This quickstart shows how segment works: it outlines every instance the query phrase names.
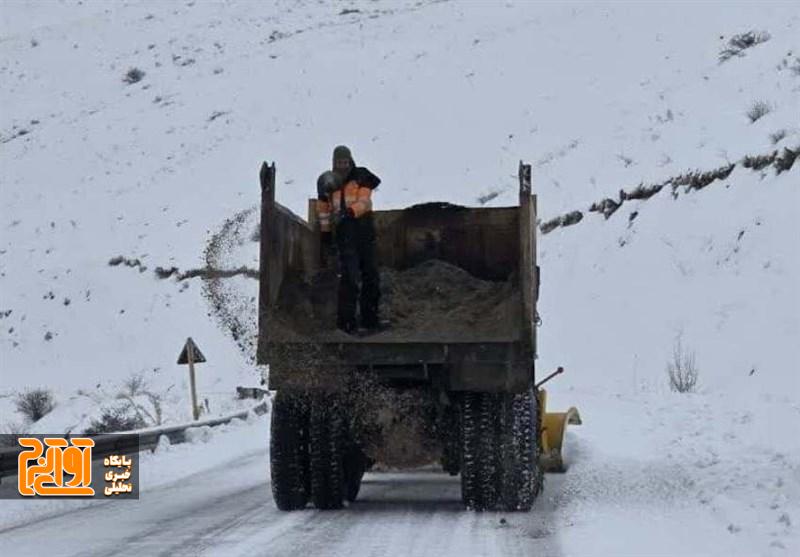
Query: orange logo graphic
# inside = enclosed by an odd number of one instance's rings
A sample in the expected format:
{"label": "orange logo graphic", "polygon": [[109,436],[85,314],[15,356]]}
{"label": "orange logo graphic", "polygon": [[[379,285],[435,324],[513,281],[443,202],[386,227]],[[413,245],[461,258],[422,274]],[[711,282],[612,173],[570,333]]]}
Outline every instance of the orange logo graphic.
{"label": "orange logo graphic", "polygon": [[92,449],[95,445],[94,439],[86,438],[55,438],[45,437],[43,441],[36,438],[19,438],[19,445],[28,449],[20,453],[18,459],[18,490],[21,496],[94,496],[95,492],[91,486],[92,472]]}

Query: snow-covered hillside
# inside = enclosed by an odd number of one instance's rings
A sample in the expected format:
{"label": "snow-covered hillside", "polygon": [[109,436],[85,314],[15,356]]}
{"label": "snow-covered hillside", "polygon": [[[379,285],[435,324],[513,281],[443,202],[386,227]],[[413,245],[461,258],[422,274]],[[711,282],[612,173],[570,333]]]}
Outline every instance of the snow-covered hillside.
{"label": "snow-covered hillside", "polygon": [[[92,411],[86,393],[113,393],[118,383],[139,372],[169,400],[168,420],[188,418],[186,371],[174,363],[185,337],[193,336],[209,361],[199,368],[199,389],[218,411],[228,407],[234,385],[259,381],[248,344],[255,318],[256,281],[241,276],[214,284],[155,278],[155,267],[256,266],[257,174],[261,160],[277,161],[279,201],[301,215],[335,144],[344,143],[384,180],[374,199],[379,209],[435,200],[498,206],[516,203],[518,160],[531,161],[541,221],[580,209],[584,220],[540,236],[540,371],[564,365],[568,373],[550,386],[553,406],[578,405],[586,423],[574,433],[575,465],[546,495],[558,505],[564,554],[785,554],[800,550],[800,442],[792,430],[800,417],[800,303],[800,163],[783,172],[745,168],[742,158],[800,147],[800,9],[791,4],[571,4],[447,2],[108,3],[85,1],[5,2],[0,9],[0,424],[18,421],[11,395],[34,385],[55,389],[57,407],[38,427],[72,428]],[[710,171],[733,163],[732,173],[700,190],[668,186],[647,200],[627,201],[609,219],[588,210],[592,203],[693,171]],[[695,356],[700,379],[696,393],[671,393],[665,371],[677,339]],[[770,38],[723,62],[718,57],[733,35],[753,30]],[[235,305],[219,316],[203,294],[221,288]],[[108,265],[116,256],[139,260],[139,266]],[[769,110],[755,120],[747,114],[759,101]],[[234,320],[245,337],[237,344],[227,326]]]}

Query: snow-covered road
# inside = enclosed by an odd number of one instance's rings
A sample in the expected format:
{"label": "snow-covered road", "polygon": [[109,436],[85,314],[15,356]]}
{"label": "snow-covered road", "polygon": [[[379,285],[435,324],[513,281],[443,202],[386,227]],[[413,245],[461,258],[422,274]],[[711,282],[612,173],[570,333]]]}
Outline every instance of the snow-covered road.
{"label": "snow-covered road", "polygon": [[[797,467],[790,446],[783,453],[769,450],[775,441],[761,438],[765,423],[791,422],[798,411],[779,406],[756,414],[757,402],[702,395],[692,397],[619,394],[612,397],[576,390],[571,393],[580,402],[585,424],[568,434],[567,451],[571,467],[565,475],[547,475],[544,490],[529,513],[478,513],[462,510],[459,478],[430,470],[400,473],[368,473],[357,502],[340,511],[278,512],[269,491],[268,416],[197,432],[192,443],[159,447],[155,454],[143,453],[140,468],[141,499],[137,501],[0,501],[0,555],[149,555],[388,556],[620,556],[721,556],[786,555],[795,553],[799,542],[791,521],[798,513]],[[704,426],[711,414],[725,427]],[[672,426],[681,417],[681,431]]]}
{"label": "snow-covered road", "polygon": [[143,494],[139,501],[105,503],[75,510],[31,524],[0,532],[0,554],[21,556],[47,555],[116,555],[264,555],[277,556],[305,554],[337,556],[428,555],[434,556],[462,555],[560,555],[557,538],[553,534],[553,508],[541,503],[532,514],[467,513],[461,508],[459,479],[437,472],[367,475],[358,502],[341,511],[323,512],[312,510],[290,513],[277,511],[267,485],[265,454],[260,451],[183,479],[158,490]]}

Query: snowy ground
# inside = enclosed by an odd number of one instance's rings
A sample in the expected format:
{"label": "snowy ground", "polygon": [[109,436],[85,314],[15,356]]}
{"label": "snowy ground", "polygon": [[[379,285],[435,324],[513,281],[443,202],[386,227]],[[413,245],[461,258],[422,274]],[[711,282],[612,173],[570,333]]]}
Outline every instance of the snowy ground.
{"label": "snowy ground", "polygon": [[[209,361],[199,368],[200,391],[218,412],[230,408],[233,385],[259,381],[247,340],[253,331],[256,282],[241,276],[218,285],[237,303],[225,316],[211,310],[206,297],[210,283],[155,279],[154,267],[201,268],[209,258],[206,245],[227,244],[220,265],[255,267],[257,251],[249,237],[258,200],[257,171],[262,159],[277,161],[280,201],[303,216],[317,174],[329,163],[330,148],[342,142],[385,180],[375,197],[379,209],[432,200],[504,206],[515,202],[517,161],[531,161],[541,217],[545,220],[645,183],[662,181],[691,169],[711,170],[748,156],[800,145],[800,10],[788,3],[670,5],[417,2],[319,4],[315,2],[239,3],[83,2],[5,3],[0,11],[0,417],[0,426],[21,419],[13,410],[12,394],[40,384],[55,389],[58,406],[38,427],[68,429],[92,413],[91,395],[112,397],[118,384],[138,372],[169,400],[167,420],[187,419],[186,371],[173,363],[187,335],[196,339]],[[199,522],[247,532],[255,550],[267,553],[265,539],[280,534],[312,554],[326,554],[323,539],[342,528],[337,548],[352,548],[355,533],[388,536],[397,543],[367,546],[373,554],[400,554],[410,547],[398,541],[427,527],[423,540],[451,530],[465,535],[451,549],[482,553],[542,550],[547,555],[671,554],[786,555],[800,551],[800,443],[793,429],[800,416],[800,226],[800,169],[752,171],[738,165],[730,175],[700,191],[664,190],[648,201],[628,202],[608,220],[589,212],[580,223],[540,237],[541,294],[540,371],[563,365],[569,370],[549,388],[553,407],[579,406],[586,423],[570,437],[575,464],[567,476],[553,479],[531,515],[509,517],[510,528],[498,528],[489,517],[451,514],[457,486],[437,478],[423,491],[402,476],[395,494],[378,476],[369,487],[378,509],[316,524],[317,513],[278,516],[263,487],[265,424],[249,425],[247,443],[214,439],[229,457],[242,456],[242,476],[215,461],[205,479],[220,486],[193,490],[164,471],[179,501],[219,501],[222,511]],[[681,395],[668,391],[665,370],[677,336],[695,356],[701,377],[697,393]],[[721,64],[716,57],[734,32],[768,31],[772,38]],[[176,529],[187,526],[180,504],[166,508],[142,499],[141,521],[175,518]],[[757,100],[772,108],[754,123],[745,115]],[[117,255],[139,260],[146,269],[107,265]],[[145,72],[140,82],[126,85],[122,78],[134,66]],[[232,319],[245,330],[243,343],[230,338]],[[76,514],[87,525],[101,514],[93,508]],[[243,490],[253,490],[243,508],[234,503]],[[6,524],[27,514],[0,511]],[[241,230],[224,224],[241,214]],[[169,467],[155,454],[152,470]],[[204,548],[225,554],[231,545]]]}
{"label": "snowy ground", "polygon": [[[787,503],[800,495],[791,478],[791,463],[778,453],[742,457],[738,449],[716,451],[728,441],[748,438],[734,425],[722,440],[700,433],[688,441],[669,427],[669,417],[679,411],[689,428],[702,429],[709,401],[678,401],[678,408],[650,399],[651,411],[641,413],[641,397],[620,397],[615,400],[580,392],[583,408],[597,418],[570,441],[574,466],[566,476],[549,476],[543,496],[530,514],[466,513],[461,509],[459,479],[431,471],[367,475],[359,500],[344,511],[281,513],[274,508],[266,479],[269,472],[264,436],[268,420],[259,419],[222,428],[186,445],[163,447],[142,459],[142,493],[139,502],[7,501],[0,508],[0,549],[4,554],[39,555],[43,549],[40,531],[60,532],[55,544],[46,548],[51,555],[151,554],[291,556],[301,548],[313,555],[550,555],[732,555],[791,554],[793,547]],[[625,442],[615,442],[605,429],[614,427]],[[627,426],[618,417],[635,416]],[[725,415],[733,423],[738,416]]]}

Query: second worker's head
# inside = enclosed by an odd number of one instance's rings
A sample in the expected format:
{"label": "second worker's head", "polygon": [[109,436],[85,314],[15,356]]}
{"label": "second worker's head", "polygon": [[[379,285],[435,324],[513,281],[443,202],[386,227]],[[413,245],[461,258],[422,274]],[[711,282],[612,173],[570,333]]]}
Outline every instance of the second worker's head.
{"label": "second worker's head", "polygon": [[343,145],[339,145],[333,150],[332,164],[332,168],[335,173],[343,179],[349,175],[355,165],[350,149]]}

